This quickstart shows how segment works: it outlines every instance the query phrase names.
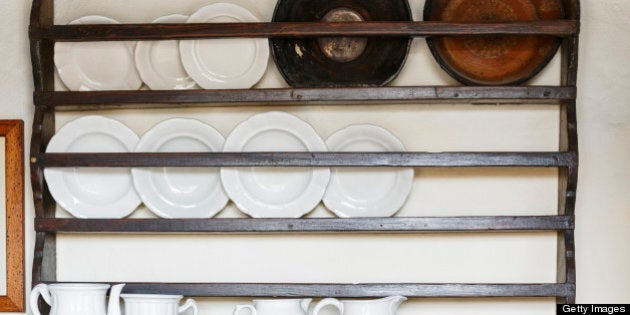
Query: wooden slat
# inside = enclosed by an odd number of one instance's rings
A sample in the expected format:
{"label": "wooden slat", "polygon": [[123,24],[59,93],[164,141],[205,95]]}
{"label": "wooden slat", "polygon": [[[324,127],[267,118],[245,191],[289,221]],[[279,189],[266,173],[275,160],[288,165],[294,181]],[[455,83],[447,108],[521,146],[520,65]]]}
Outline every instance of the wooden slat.
{"label": "wooden slat", "polygon": [[569,167],[576,163],[575,154],[571,152],[460,152],[436,153],[410,152],[287,152],[222,153],[183,153],[49,153],[36,155],[33,161],[44,167],[246,167],[250,166],[255,167]]}
{"label": "wooden slat", "polygon": [[372,298],[397,295],[401,295],[412,298],[419,297],[444,298],[502,297],[558,297],[567,295],[574,289],[574,285],[566,284],[267,284],[227,283],[127,283],[122,293],[162,294],[173,294],[197,297],[305,297]]}
{"label": "wooden slat", "polygon": [[287,232],[310,233],[367,232],[376,233],[409,232],[481,232],[504,231],[543,231],[570,230],[574,228],[574,218],[570,216],[534,216],[512,217],[500,216],[496,217],[430,217],[408,218],[368,218],[346,219],[168,219],[100,219],[96,220],[76,219],[35,219],[35,231],[44,232],[83,233],[240,233],[283,233]]}
{"label": "wooden slat", "polygon": [[[185,105],[223,106],[268,104],[273,106],[310,103],[332,103],[339,102],[361,104],[368,102],[377,102],[381,104],[407,102],[451,102],[492,104],[503,103],[513,103],[558,104],[562,101],[576,99],[576,87],[529,86],[509,87],[484,87],[420,86],[418,87],[381,87],[359,88],[306,88],[292,89],[288,88],[270,89],[222,90],[149,91],[110,91],[88,92],[51,92],[35,93],[34,98],[37,105],[69,110],[121,108],[140,108],[181,107]],[[166,104],[170,106],[156,106],[156,104]]]}
{"label": "wooden slat", "polygon": [[331,36],[398,36],[471,35],[542,35],[567,36],[577,33],[577,22],[569,20],[547,20],[543,21],[529,21],[490,23],[458,23],[427,21],[399,22],[324,23],[316,22],[284,22],[250,23],[148,24],[86,25],[58,25],[48,28],[33,27],[30,31],[31,39],[38,39],[43,38],[58,41],[99,41],[132,40],[188,39],[211,38],[240,37],[308,37]]}

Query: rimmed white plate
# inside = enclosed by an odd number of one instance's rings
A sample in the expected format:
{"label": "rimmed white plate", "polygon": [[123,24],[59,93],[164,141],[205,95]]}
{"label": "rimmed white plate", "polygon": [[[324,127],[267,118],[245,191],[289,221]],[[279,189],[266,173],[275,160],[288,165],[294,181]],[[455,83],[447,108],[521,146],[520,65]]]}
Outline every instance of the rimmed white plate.
{"label": "rimmed white plate", "polygon": [[[324,205],[338,216],[343,218],[360,217],[387,217],[392,216],[401,209],[412,189],[414,174],[413,168],[387,168],[383,169],[365,168],[332,168],[331,173],[331,179],[323,199]],[[336,132],[327,139],[326,143],[330,151],[339,152],[401,152],[406,151],[402,142],[386,129],[373,125],[366,124],[362,125],[353,125]]]}
{"label": "rimmed white plate", "polygon": [[[182,64],[179,48],[179,41],[175,40],[165,40],[163,41],[144,41],[138,42],[135,52],[135,64],[140,75],[145,84],[152,90],[171,90],[192,89],[197,87],[196,83],[186,72]],[[176,14],[158,18],[152,23],[184,23],[188,20],[188,16]]]}
{"label": "rimmed white plate", "polygon": [[[219,170],[214,168],[132,168],[134,185],[145,205],[157,215],[163,218],[209,218],[214,216],[226,206],[228,198],[223,189],[220,178]],[[221,152],[225,140],[223,136],[214,128],[197,120],[176,118],[161,122],[144,134],[135,149],[136,152]]]}
{"label": "rimmed white plate", "polygon": [[[136,90],[141,87],[142,81],[136,69],[134,61],[134,52],[135,42],[97,42],[69,43],[61,42],[55,44],[55,63],[60,77],[66,87],[71,90],[76,91],[107,90]],[[81,24],[120,24],[113,19],[101,16],[86,16],[69,23],[74,25]]]}
{"label": "rimmed white plate", "polygon": [[[58,204],[77,218],[123,218],[129,215],[140,205],[141,201],[133,186],[131,172],[129,168],[46,168],[44,172],[50,192]],[[101,116],[86,116],[70,122],[63,126],[51,140],[47,148],[48,153],[132,152],[139,140],[137,135],[125,125],[119,121]]]}
{"label": "rimmed white plate", "polygon": [[[250,88],[260,80],[266,71],[270,53],[267,39],[236,38],[232,39],[186,40],[180,41],[180,50],[183,65],[189,75],[202,87],[208,89],[225,89]],[[188,19],[187,23],[221,23],[258,22],[262,20],[257,13],[238,5],[230,3],[215,3],[200,9]]]}
{"label": "rimmed white plate", "polygon": [[[221,178],[225,189],[228,195],[240,210],[249,215],[256,218],[298,218],[312,211],[320,202],[330,177],[330,170],[326,168],[252,168],[221,168]],[[295,116],[282,112],[270,112],[256,115],[238,125],[227,138],[224,148],[224,152],[252,152],[285,151],[289,152],[312,151],[327,151],[324,141],[309,124]]]}

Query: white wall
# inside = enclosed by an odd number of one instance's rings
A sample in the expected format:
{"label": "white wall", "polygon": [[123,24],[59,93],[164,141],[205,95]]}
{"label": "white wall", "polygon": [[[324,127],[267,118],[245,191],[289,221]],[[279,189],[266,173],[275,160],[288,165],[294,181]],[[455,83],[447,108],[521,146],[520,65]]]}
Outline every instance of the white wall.
{"label": "white wall", "polygon": [[[58,245],[59,280],[108,281],[156,281],[387,282],[555,282],[555,234],[535,234],[365,236],[132,236],[61,236]],[[580,72],[579,115],[581,163],[577,210],[577,232],[578,302],[630,302],[630,252],[624,242],[630,235],[630,201],[625,180],[630,178],[630,170],[625,162],[630,159],[630,107],[627,101],[630,71],[625,62],[630,49],[628,41],[630,2],[623,0],[584,0]],[[555,106],[476,107],[448,106],[293,107],[287,109],[313,124],[323,137],[350,123],[378,123],[398,134],[409,149],[435,151],[461,150],[466,151],[490,150],[503,151],[557,149],[558,112]],[[401,215],[517,215],[554,214],[557,198],[553,192],[557,184],[555,169],[490,170],[418,170],[413,195]],[[32,122],[32,82],[27,39],[29,1],[4,1],[0,16],[0,34],[4,44],[0,46],[0,118],[22,118],[28,127]],[[57,23],[65,23],[86,14],[108,15],[123,22],[149,22],[159,16],[172,13],[189,13],[210,1],[124,0],[58,0]],[[554,314],[553,299],[414,300],[404,305],[399,314],[451,314],[456,311],[468,314]],[[141,111],[112,111],[101,113],[122,120],[140,134],[162,119],[178,116],[195,117],[214,125],[226,136],[236,123],[263,109],[253,108],[244,110],[216,109]],[[453,84],[452,80],[443,74],[420,39],[415,41],[410,58],[397,84]],[[34,236],[32,221],[34,214],[30,188],[27,184],[26,246],[27,280],[29,284]],[[203,300],[202,314],[229,314],[236,300],[209,300]],[[533,83],[554,85],[558,80],[558,59]],[[283,84],[273,65],[260,86],[279,86]],[[272,13],[273,0],[253,1],[268,17]],[[423,0],[410,1],[416,18],[420,16]],[[70,113],[58,115],[59,126],[78,115]],[[151,216],[145,209],[135,212],[134,217]],[[231,207],[221,217],[239,216]],[[330,216],[321,207],[312,216]]]}

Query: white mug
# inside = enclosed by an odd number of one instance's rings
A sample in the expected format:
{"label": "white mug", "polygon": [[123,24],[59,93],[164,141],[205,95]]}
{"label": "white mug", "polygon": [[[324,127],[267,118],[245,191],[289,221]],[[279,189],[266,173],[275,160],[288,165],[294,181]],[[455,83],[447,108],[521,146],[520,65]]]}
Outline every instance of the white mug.
{"label": "white mug", "polygon": [[183,306],[179,307],[180,300],[184,297],[180,295],[160,295],[138,294],[122,294],[121,297],[123,298],[124,302],[125,315],[177,315],[182,313],[189,309],[192,309],[194,315],[198,315],[198,310],[196,302],[192,299],[188,299]]}

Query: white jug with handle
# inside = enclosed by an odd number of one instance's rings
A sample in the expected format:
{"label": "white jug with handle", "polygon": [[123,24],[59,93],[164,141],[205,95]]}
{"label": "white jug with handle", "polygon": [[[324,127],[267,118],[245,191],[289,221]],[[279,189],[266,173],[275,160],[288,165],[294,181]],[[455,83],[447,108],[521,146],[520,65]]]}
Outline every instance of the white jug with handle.
{"label": "white jug with handle", "polygon": [[332,298],[327,298],[320,301],[314,308],[312,315],[317,315],[325,306],[333,306],[339,310],[340,315],[395,315],[397,310],[401,303],[407,300],[407,298],[402,296],[393,296],[375,300],[339,300]]}
{"label": "white jug with handle", "polygon": [[237,305],[232,315],[239,315],[242,310],[247,309],[251,311],[251,315],[306,315],[312,299],[275,299],[271,300],[254,300],[252,305]]}
{"label": "white jug with handle", "polygon": [[33,288],[30,297],[30,306],[34,315],[41,315],[38,306],[38,300],[40,295],[51,308],[50,315],[120,315],[119,297],[124,284],[116,285],[111,288],[109,306],[106,310],[106,294],[110,286],[106,284],[60,284],[39,284]]}
{"label": "white jug with handle", "polygon": [[182,313],[189,309],[193,309],[193,315],[198,315],[198,310],[196,302],[192,299],[188,299],[183,306],[180,307],[179,304],[183,296],[179,295],[164,295],[142,294],[122,294],[121,297],[123,298],[124,302],[125,315],[177,315]]}

